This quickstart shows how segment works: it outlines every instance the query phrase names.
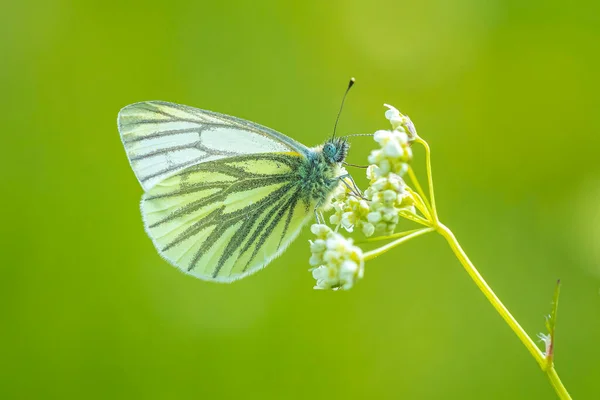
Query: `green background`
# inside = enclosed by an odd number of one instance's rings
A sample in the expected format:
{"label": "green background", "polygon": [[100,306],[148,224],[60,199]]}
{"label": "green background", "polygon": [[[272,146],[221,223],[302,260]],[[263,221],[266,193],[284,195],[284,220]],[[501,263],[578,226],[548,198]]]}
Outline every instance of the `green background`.
{"label": "green background", "polygon": [[[162,260],[143,231],[138,205],[142,191],[131,171],[116,129],[117,110],[134,101],[161,99],[235,115],[272,127],[306,144],[315,146],[329,136],[348,77],[358,80],[348,99],[340,125],[341,134],[369,132],[388,127],[382,103],[391,103],[409,115],[432,146],[438,205],[442,220],[451,227],[484,276],[531,335],[542,331],[557,277],[563,281],[558,320],[556,366],[574,399],[600,399],[600,185],[598,95],[600,88],[600,7],[598,2],[518,1],[349,1],[257,2],[149,1],[54,1],[4,3],[0,24],[0,104],[2,111],[2,272],[0,276],[0,399],[52,398],[201,399],[210,398],[553,399],[553,390],[533,359],[476,288],[439,235],[427,235],[367,264],[365,278],[350,292],[317,292],[309,270],[308,230],[264,272],[231,285],[210,284],[183,275]],[[363,164],[374,142],[361,137],[354,139],[349,161]],[[363,185],[363,170],[352,171]],[[416,165],[422,165],[422,152],[417,151]]]}

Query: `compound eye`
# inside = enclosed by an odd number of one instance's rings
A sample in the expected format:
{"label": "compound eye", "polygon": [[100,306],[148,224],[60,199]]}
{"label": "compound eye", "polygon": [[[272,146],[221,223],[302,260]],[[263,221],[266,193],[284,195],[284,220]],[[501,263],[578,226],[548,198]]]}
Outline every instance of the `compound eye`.
{"label": "compound eye", "polygon": [[324,153],[329,157],[333,157],[335,154],[336,150],[334,145],[330,143],[327,143],[324,148]]}

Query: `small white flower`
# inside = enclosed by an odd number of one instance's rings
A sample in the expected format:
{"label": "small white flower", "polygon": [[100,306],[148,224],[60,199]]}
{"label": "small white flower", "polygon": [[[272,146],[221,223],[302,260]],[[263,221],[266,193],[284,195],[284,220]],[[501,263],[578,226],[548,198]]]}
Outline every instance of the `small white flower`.
{"label": "small white flower", "polygon": [[374,133],[373,138],[375,141],[381,144],[386,142],[390,139],[391,135],[391,131],[385,130],[379,130]]}
{"label": "small white flower", "polygon": [[313,224],[311,227],[311,232],[317,236],[318,238],[323,240],[327,238],[328,235],[331,230],[328,226],[321,224]]}
{"label": "small white flower", "polygon": [[318,239],[313,242],[311,240],[311,252],[315,253],[319,253],[324,251],[326,248],[326,243],[325,241],[321,239]]}
{"label": "small white flower", "polygon": [[386,157],[395,158],[399,158],[403,156],[405,152],[398,141],[389,141],[387,142],[383,149],[384,154]]}
{"label": "small white flower", "polygon": [[369,237],[373,235],[375,231],[375,227],[372,223],[368,222],[367,222],[363,224],[362,230],[363,234],[367,237]]}
{"label": "small white flower", "polygon": [[364,229],[364,224],[367,222],[366,217],[370,210],[370,204],[366,201],[355,196],[350,195],[345,198],[345,200],[336,202],[333,207],[335,212],[330,218],[330,223],[337,226],[341,226],[347,231],[352,233],[355,228],[360,229],[364,232],[370,232],[369,228]]}
{"label": "small white flower", "polygon": [[398,110],[392,106],[385,104],[383,105],[389,108],[388,109],[385,113],[385,118],[389,120],[393,127],[395,129],[402,126],[403,122],[404,122],[402,116]]}
{"label": "small white flower", "polygon": [[377,168],[370,171],[377,177],[384,177],[391,173],[399,175],[405,173],[407,169],[407,164],[412,160],[412,153],[410,150],[409,138],[403,127],[400,126],[391,131],[383,130],[376,131],[373,137],[376,142],[380,145],[380,149],[373,150],[368,158],[369,163],[375,165]]}
{"label": "small white flower", "polygon": [[397,198],[397,193],[393,190],[388,190],[390,189],[383,191],[383,196],[384,204],[388,205],[392,205]]}
{"label": "small white flower", "polygon": [[[341,220],[338,214],[336,213],[337,214],[332,214],[329,218],[329,220],[330,224],[338,226],[341,222]],[[334,204],[334,208],[335,210],[335,206]]]}
{"label": "small white flower", "polygon": [[379,222],[382,218],[381,213],[376,211],[372,212],[370,212],[367,217],[367,219],[370,223],[375,224]]}
{"label": "small white flower", "polygon": [[328,226],[320,224],[313,224],[310,230],[318,237],[315,241],[311,241],[311,249],[312,255],[309,262],[314,268],[311,269],[312,275],[316,282],[315,289],[331,289],[335,290],[340,289],[347,290],[353,287],[357,280],[362,279],[364,272],[364,264],[362,252],[358,247],[354,246],[352,240],[344,238],[343,236],[331,230]]}
{"label": "small white flower", "polygon": [[416,128],[411,120],[408,116],[402,114],[394,107],[387,104],[383,105],[389,109],[385,113],[385,117],[389,120],[393,128],[397,129],[401,128],[409,134],[409,139],[414,140],[417,136]]}

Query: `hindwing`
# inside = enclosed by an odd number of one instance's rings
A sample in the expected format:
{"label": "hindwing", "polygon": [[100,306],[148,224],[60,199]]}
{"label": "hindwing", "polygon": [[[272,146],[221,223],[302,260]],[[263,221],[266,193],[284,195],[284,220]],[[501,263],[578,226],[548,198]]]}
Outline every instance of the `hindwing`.
{"label": "hindwing", "polygon": [[202,279],[226,282],[236,280],[259,270],[280,254],[298,234],[303,226],[312,216],[314,204],[310,204],[303,198],[298,175],[298,168],[304,160],[304,155],[293,152],[235,156],[198,164],[187,168],[159,182],[143,195],[141,207],[146,229],[161,255],[171,263],[187,273]]}

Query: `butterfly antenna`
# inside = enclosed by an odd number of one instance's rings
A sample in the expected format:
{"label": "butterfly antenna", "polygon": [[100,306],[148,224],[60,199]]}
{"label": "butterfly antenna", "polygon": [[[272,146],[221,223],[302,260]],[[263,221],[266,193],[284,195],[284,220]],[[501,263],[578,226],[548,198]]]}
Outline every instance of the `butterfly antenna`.
{"label": "butterfly antenna", "polygon": [[365,133],[363,134],[351,134],[343,136],[344,137],[346,138],[349,137],[364,136],[368,136],[372,137],[375,135],[371,133]]}
{"label": "butterfly antenna", "polygon": [[350,163],[344,161],[344,163],[342,164],[349,166],[364,169],[368,168],[368,165],[361,165]]}
{"label": "butterfly antenna", "polygon": [[352,77],[349,82],[348,86],[344,94],[341,104],[335,123],[332,138],[335,138],[336,132],[337,127],[339,120],[344,104],[345,99],[349,91],[354,84],[355,83],[355,79],[356,78]]}

